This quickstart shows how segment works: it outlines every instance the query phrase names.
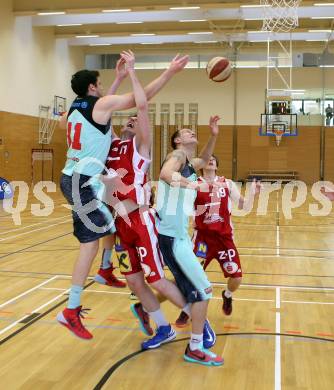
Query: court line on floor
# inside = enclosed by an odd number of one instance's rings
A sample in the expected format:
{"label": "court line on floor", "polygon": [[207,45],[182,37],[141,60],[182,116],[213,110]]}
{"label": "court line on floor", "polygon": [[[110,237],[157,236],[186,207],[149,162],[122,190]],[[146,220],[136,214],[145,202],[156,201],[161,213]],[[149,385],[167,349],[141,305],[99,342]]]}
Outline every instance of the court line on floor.
{"label": "court line on floor", "polygon": [[280,310],[281,306],[280,297],[280,288],[276,286],[276,292],[275,307],[276,311],[275,316],[275,334],[276,332],[275,341],[275,385],[274,389],[277,390],[281,390],[281,339],[280,335],[281,331],[281,325]]}
{"label": "court line on floor", "polygon": [[[0,341],[0,346],[2,345],[23,331],[36,322],[40,319],[44,317],[55,309],[57,308],[66,302],[67,302],[68,298],[64,299],[55,305],[54,305],[45,312],[43,313],[37,313],[38,311],[54,301],[60,297],[64,295],[64,293],[61,294],[44,304],[39,307],[32,312],[30,313],[36,313],[37,315],[32,320],[28,322],[12,333]],[[1,334],[8,330],[19,323],[23,319],[24,319],[29,316],[31,316],[31,314],[30,314],[26,316],[16,321],[15,320],[15,325],[13,325],[14,323],[10,325],[6,328],[1,330],[0,333]],[[92,281],[83,287],[84,290],[91,285],[95,283],[96,282]]]}
{"label": "court line on floor", "polygon": [[276,207],[276,256],[279,257],[280,255],[280,228],[279,211],[278,194],[277,192]]}
{"label": "court line on floor", "polygon": [[[305,290],[312,290],[319,291],[317,290],[326,291],[334,291],[334,287],[330,287],[304,286],[290,286],[286,285],[260,284],[244,283],[239,287],[241,288],[246,287],[263,288],[274,289],[278,287],[282,289],[286,289]],[[225,286],[226,286],[226,283],[216,282],[211,282],[212,285]]]}
{"label": "court line on floor", "polygon": [[20,234],[8,237],[7,237],[0,239],[0,242],[13,239],[21,236],[33,233],[39,231],[48,229],[51,227],[58,226],[62,224],[71,222],[72,220],[70,217],[68,220],[54,224],[53,224],[36,229],[31,230],[27,232],[21,233]]}
{"label": "court line on floor", "polygon": [[[130,295],[130,291],[122,292],[124,291],[114,291],[94,290],[90,290],[86,289],[85,292],[96,293],[112,294],[121,295],[125,295],[129,296]],[[270,299],[261,299],[243,298],[232,298],[236,301],[243,301],[262,302],[274,302],[274,300]],[[48,290],[61,291],[65,290],[64,288],[48,287],[42,287],[39,289],[44,290]],[[212,299],[218,300],[222,300],[222,298],[220,297],[212,297]]]}
{"label": "court line on floor", "polygon": [[2,256],[0,256],[0,259],[2,259],[10,256],[14,254],[20,253],[26,250],[37,246],[57,239],[68,235],[72,233],[70,232],[52,238],[38,243],[32,245],[21,249],[20,250],[14,251]]}
{"label": "court line on floor", "polygon": [[[149,353],[150,350],[138,350],[131,353],[122,358],[115,363],[109,368],[96,385],[92,390],[101,390],[103,387],[114,373],[119,368],[125,363],[132,359],[132,358],[144,353]],[[265,336],[277,336],[277,333],[265,333],[243,332],[236,333],[220,333],[215,336],[219,337],[223,337],[234,336],[234,337],[241,336],[248,336],[255,337],[260,335]],[[294,335],[281,333],[279,336],[300,339],[314,340],[319,341],[334,342],[334,339],[328,339],[324,337],[319,337],[299,335]],[[170,344],[190,340],[187,336],[186,338],[177,339],[167,343]]]}
{"label": "court line on floor", "polygon": [[[112,294],[119,295],[125,295],[129,296],[130,295],[130,291],[128,290],[124,292],[122,291],[116,291],[94,290],[90,290],[86,289],[85,291],[91,293],[109,294],[114,295]],[[334,302],[325,302],[303,301],[299,301],[281,300],[282,303],[305,304],[309,304],[330,305],[334,305]],[[272,299],[267,299],[245,298],[237,298],[233,297],[234,302],[235,301],[240,301],[263,302],[276,302],[276,310],[277,308],[277,296],[276,297],[276,300]],[[41,290],[46,290],[63,291],[67,289],[55,287],[40,287]],[[214,297],[213,295],[212,299],[217,300],[222,300],[222,298],[220,297]],[[276,288],[276,295],[277,295],[277,291],[278,290],[280,290],[279,286],[278,288]]]}
{"label": "court line on floor", "polygon": [[0,308],[2,308],[15,301],[38,289],[56,279],[57,279],[58,275],[56,275],[52,277],[36,286],[20,294],[1,304],[0,303]]}
{"label": "court line on floor", "polygon": [[[286,285],[262,284],[242,283],[240,288],[246,287],[261,288],[267,288],[274,289],[277,287],[284,289],[306,290],[323,291],[334,291],[334,287],[328,286],[308,286]],[[44,272],[24,271],[4,270],[0,270],[0,272],[9,273],[20,273],[28,275],[48,275],[52,276],[57,275],[59,279],[63,278],[66,279],[71,278],[71,274],[61,273],[56,273],[58,274]],[[212,281],[211,283],[215,286],[225,286],[228,284],[219,282]],[[46,241],[50,241],[70,234],[72,233],[67,233],[56,237]],[[87,279],[93,279],[95,275],[90,275]],[[44,243],[43,241],[42,243],[37,244],[33,245],[36,246]],[[120,277],[121,280],[125,280],[124,278]],[[313,277],[321,277],[316,275]],[[10,254],[17,253],[14,252]],[[5,257],[9,255],[5,255]],[[20,250],[23,251],[24,249]]]}
{"label": "court line on floor", "polygon": [[13,232],[17,232],[17,231],[26,229],[30,227],[42,224],[49,223],[49,222],[61,219],[67,218],[71,217],[69,215],[65,215],[65,216],[54,218],[47,219],[43,221],[22,227],[16,229],[12,229],[4,232],[0,232],[0,236],[1,235],[7,234]]}

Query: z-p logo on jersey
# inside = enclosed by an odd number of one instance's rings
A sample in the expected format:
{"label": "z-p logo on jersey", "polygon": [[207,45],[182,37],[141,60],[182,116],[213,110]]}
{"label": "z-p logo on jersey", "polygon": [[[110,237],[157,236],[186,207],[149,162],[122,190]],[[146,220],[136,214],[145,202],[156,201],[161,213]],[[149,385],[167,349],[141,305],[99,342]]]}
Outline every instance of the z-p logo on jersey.
{"label": "z-p logo on jersey", "polygon": [[141,262],[143,262],[145,257],[147,256],[147,249],[144,247],[137,247],[137,251],[140,258]]}
{"label": "z-p logo on jersey", "polygon": [[233,259],[236,255],[236,253],[234,249],[229,249],[226,251],[219,251],[219,260],[223,260],[230,259],[228,260],[233,261]]}

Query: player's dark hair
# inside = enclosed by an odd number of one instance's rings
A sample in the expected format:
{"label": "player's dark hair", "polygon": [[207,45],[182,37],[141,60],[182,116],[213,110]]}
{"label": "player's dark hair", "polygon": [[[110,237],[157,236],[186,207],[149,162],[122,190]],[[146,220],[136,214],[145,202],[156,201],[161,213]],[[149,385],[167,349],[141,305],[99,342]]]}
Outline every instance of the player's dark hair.
{"label": "player's dark hair", "polygon": [[217,156],[213,154],[212,153],[212,157],[216,160],[216,165],[218,169],[219,166],[219,160]]}
{"label": "player's dark hair", "polygon": [[97,85],[97,80],[100,75],[98,71],[92,70],[88,70],[84,69],[86,70],[81,70],[75,73],[72,77],[71,82],[71,86],[74,93],[80,97],[83,97],[87,95],[89,85],[92,84],[95,86]]}
{"label": "player's dark hair", "polygon": [[171,137],[171,145],[174,150],[177,148],[177,143],[176,145],[175,139],[180,136],[180,134],[179,130],[178,130],[174,132]]}

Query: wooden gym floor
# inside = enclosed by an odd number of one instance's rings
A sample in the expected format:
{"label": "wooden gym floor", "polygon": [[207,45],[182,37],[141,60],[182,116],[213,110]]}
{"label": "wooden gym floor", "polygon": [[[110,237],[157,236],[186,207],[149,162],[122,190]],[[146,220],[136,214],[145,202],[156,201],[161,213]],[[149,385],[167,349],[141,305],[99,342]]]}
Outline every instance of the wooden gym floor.
{"label": "wooden gym floor", "polygon": [[[221,309],[221,296],[224,280],[216,263],[212,263],[207,271],[214,286],[214,297],[209,306],[209,318],[218,335],[214,351],[223,354],[226,363],[223,367],[211,368],[185,363],[182,358],[190,328],[185,328],[178,332],[177,340],[156,350],[140,353],[139,346],[144,338],[131,314],[128,290],[105,287],[88,280],[83,296],[84,307],[92,308],[85,322],[94,335],[94,340],[86,342],[75,337],[55,320],[56,315],[65,305],[73,263],[77,255],[78,244],[72,235],[71,217],[60,192],[53,195],[55,210],[48,217],[34,217],[29,208],[22,213],[22,225],[14,226],[11,216],[2,214],[0,218],[0,281],[2,286],[0,294],[0,365],[1,389],[114,389],[198,389],[261,390],[334,389],[334,213],[327,217],[311,217],[308,213],[308,202],[293,212],[293,219],[285,220],[276,194],[271,195],[267,216],[257,216],[254,212],[246,217],[234,217],[236,242],[240,252],[244,274],[243,285],[234,296],[234,308],[231,317],[223,316]],[[163,308],[173,323],[179,312],[169,303],[164,303]],[[38,203],[31,194],[29,204]],[[100,263],[96,260],[91,276]]]}

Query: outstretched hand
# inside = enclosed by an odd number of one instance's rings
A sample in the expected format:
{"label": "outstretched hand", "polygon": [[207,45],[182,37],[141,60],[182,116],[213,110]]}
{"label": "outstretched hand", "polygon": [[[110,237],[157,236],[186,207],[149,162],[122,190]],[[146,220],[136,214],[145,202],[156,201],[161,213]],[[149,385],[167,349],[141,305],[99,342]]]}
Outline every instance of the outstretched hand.
{"label": "outstretched hand", "polygon": [[127,70],[134,69],[135,60],[135,56],[133,52],[130,50],[126,51],[122,51],[120,55],[121,55],[121,59],[125,62]]}
{"label": "outstretched hand", "polygon": [[127,77],[128,75],[128,71],[125,65],[126,64],[124,59],[122,57],[117,61],[116,66],[116,76],[121,79],[123,79]]}
{"label": "outstretched hand", "polygon": [[209,126],[211,130],[211,134],[214,136],[218,135],[219,131],[219,127],[217,122],[221,119],[218,115],[215,115],[210,117]]}
{"label": "outstretched hand", "polygon": [[189,60],[189,55],[186,55],[182,56],[179,54],[177,54],[173,59],[170,64],[169,69],[171,71],[174,73],[176,73],[182,70],[187,64]]}

